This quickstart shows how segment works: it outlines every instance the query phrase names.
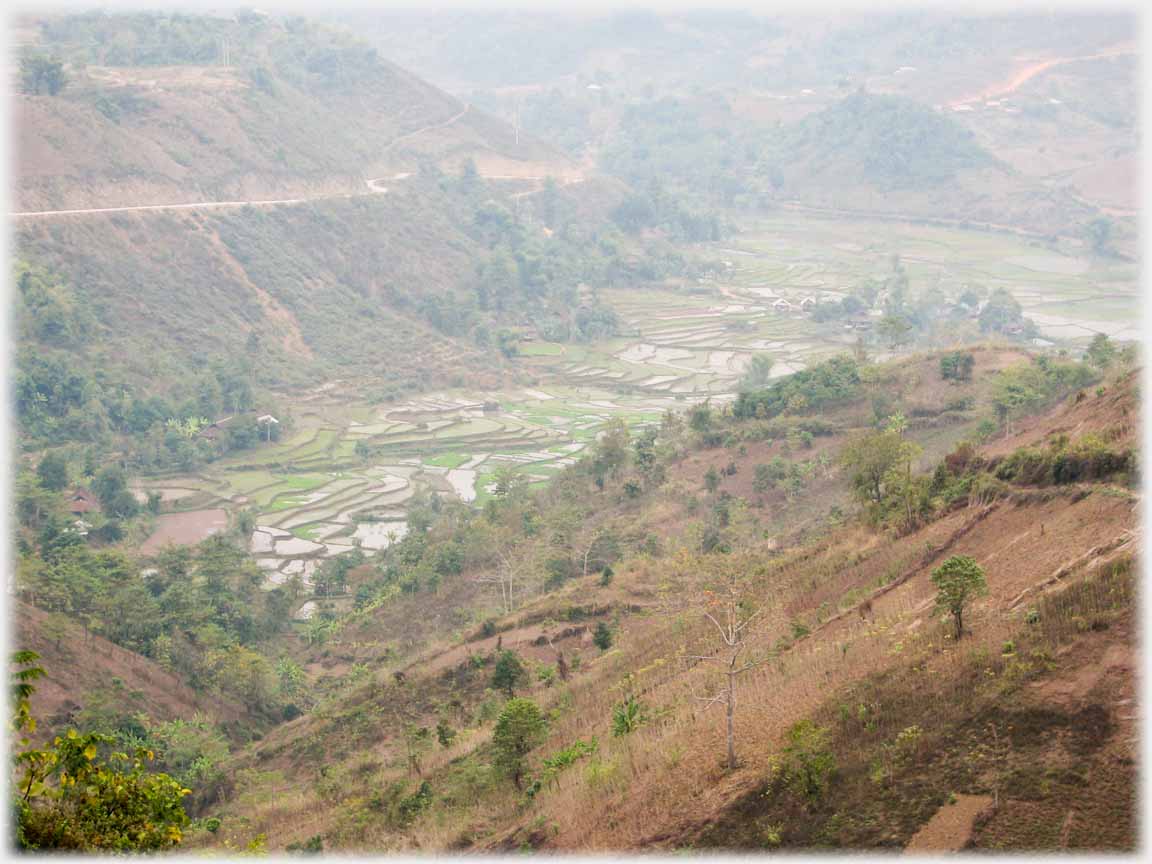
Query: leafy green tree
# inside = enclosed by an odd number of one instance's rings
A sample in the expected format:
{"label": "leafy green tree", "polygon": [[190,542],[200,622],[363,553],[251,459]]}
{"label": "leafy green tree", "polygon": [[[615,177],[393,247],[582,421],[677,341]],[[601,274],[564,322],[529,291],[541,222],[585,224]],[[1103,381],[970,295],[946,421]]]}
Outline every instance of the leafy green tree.
{"label": "leafy green tree", "polygon": [[67,486],[69,478],[68,465],[64,457],[59,453],[53,452],[45,455],[40,461],[37,467],[37,476],[41,486],[45,489],[57,492],[62,490]]}
{"label": "leafy green tree", "polygon": [[66,85],[68,80],[62,61],[55,57],[51,57],[41,54],[28,54],[21,58],[20,65],[21,88],[24,93],[30,95],[40,95],[44,93],[53,96],[58,95]]}
{"label": "leafy green tree", "polygon": [[1109,368],[1115,360],[1116,354],[1116,349],[1114,344],[1105,333],[1097,333],[1091,341],[1086,353],[1087,358],[1091,364],[1102,370]]}
{"label": "leafy green tree", "polygon": [[963,632],[963,616],[965,609],[973,599],[987,593],[987,585],[984,571],[974,559],[968,556],[951,556],[932,572],[932,581],[937,587],[936,608],[953,616],[955,627],[955,638],[960,639]]}
{"label": "leafy green tree", "polygon": [[894,349],[908,342],[913,328],[911,323],[901,315],[890,314],[884,316],[878,324],[878,331],[882,337],[888,344],[890,348]]}
{"label": "leafy green tree", "polygon": [[973,355],[969,352],[956,351],[943,354],[940,359],[940,372],[942,380],[950,380],[958,382],[965,382],[971,380],[975,360]]}
{"label": "leafy green tree", "polygon": [[500,653],[495,664],[490,686],[503,692],[510,697],[514,697],[514,690],[528,679],[527,672],[521,660],[515,652],[505,649]]}
{"label": "leafy green tree", "polygon": [[275,668],[279,692],[288,699],[294,698],[301,690],[306,678],[303,668],[291,658],[284,656],[278,661]]}
{"label": "leafy green tree", "polygon": [[705,487],[710,494],[714,494],[719,487],[721,481],[719,475],[714,466],[708,469],[704,476]]}
{"label": "leafy green tree", "polygon": [[436,731],[437,740],[442,747],[446,748],[450,747],[456,736],[456,732],[444,719],[437,722]]}
{"label": "leafy green tree", "polygon": [[431,747],[432,737],[432,732],[428,727],[412,723],[405,725],[404,734],[409,772],[417,776],[421,774],[421,757]]}
{"label": "leafy green tree", "polygon": [[39,656],[31,651],[17,651],[11,659],[20,668],[13,674],[12,693],[16,707],[11,723],[14,732],[22,735],[14,759],[18,775],[12,787],[15,843],[19,849],[33,851],[114,852],[144,852],[166,850],[178,846],[188,819],[181,800],[191,792],[167,774],[146,772],[143,765],[154,757],[152,752],[140,747],[132,757],[116,751],[105,759],[98,754],[116,739],[98,733],[78,734],[74,729],[42,747],[29,747],[29,734],[36,728],[28,706],[35,680],[44,673],[35,663]]}
{"label": "leafy green tree", "polygon": [[981,332],[1004,332],[1015,326],[1022,326],[1023,322],[1022,308],[1010,292],[1003,288],[996,288],[979,314],[979,324]]}
{"label": "leafy green tree", "polygon": [[493,737],[493,743],[496,755],[495,762],[497,767],[512,779],[517,789],[521,789],[523,777],[527,769],[526,757],[531,750],[541,742],[547,727],[546,721],[536,703],[524,698],[512,698],[505,706],[497,720]]}
{"label": "leafy green tree", "polygon": [[610,628],[606,622],[600,620],[594,632],[593,639],[594,644],[602,651],[606,651],[613,645],[613,634]]}
{"label": "leafy green tree", "polygon": [[845,444],[840,455],[841,464],[851,473],[851,483],[856,496],[862,503],[880,505],[885,501],[886,483],[890,477],[891,470],[907,462],[912,455],[908,445],[897,430],[884,430],[859,437]]}

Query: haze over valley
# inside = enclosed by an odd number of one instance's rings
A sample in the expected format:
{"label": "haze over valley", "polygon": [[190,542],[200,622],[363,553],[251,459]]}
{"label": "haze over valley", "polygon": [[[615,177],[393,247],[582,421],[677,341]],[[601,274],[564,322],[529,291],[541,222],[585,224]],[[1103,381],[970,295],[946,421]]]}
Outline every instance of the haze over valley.
{"label": "haze over valley", "polygon": [[1137,20],[1127,13],[770,15],[750,12],[240,11],[24,13],[10,27],[13,149],[11,286],[14,353],[13,631],[15,844],[26,849],[338,853],[688,850],[1133,850],[1136,840],[1134,593],[1140,552]]}

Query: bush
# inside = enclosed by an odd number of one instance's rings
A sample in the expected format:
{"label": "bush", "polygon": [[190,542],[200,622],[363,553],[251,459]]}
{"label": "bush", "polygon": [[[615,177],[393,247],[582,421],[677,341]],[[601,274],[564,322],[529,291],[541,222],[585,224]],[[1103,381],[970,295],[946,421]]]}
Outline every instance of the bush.
{"label": "bush", "polygon": [[527,673],[518,655],[510,650],[503,650],[497,658],[491,681],[491,686],[506,693],[509,697],[514,696],[514,690],[527,680]]}
{"label": "bush", "polygon": [[613,712],[612,732],[615,737],[619,737],[632,733],[644,723],[645,719],[642,704],[634,697],[629,697],[626,701],[615,706]]}
{"label": "bush", "polygon": [[836,768],[836,759],[828,748],[828,730],[815,724],[809,720],[803,720],[793,726],[788,733],[788,744],[784,750],[781,771],[785,784],[795,793],[809,799],[818,799],[823,795]]}
{"label": "bush", "polygon": [[493,736],[497,767],[511,778],[517,788],[521,788],[523,775],[526,769],[526,757],[543,736],[546,729],[546,722],[537,705],[530,700],[522,698],[512,698],[505,706],[498,718]]}
{"label": "bush", "polygon": [[602,651],[607,651],[613,643],[613,634],[605,621],[599,621],[594,633],[593,640],[594,644]]}

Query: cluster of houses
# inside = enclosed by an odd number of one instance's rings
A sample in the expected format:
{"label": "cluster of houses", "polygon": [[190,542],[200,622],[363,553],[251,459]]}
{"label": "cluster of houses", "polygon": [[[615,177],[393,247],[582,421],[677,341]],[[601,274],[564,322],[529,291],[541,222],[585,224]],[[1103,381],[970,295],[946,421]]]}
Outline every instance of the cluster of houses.
{"label": "cluster of houses", "polygon": [[[250,416],[246,414],[239,414],[218,419],[202,427],[197,434],[200,439],[211,441],[215,441],[230,423],[238,418]],[[271,414],[263,414],[255,418],[255,423],[264,428],[270,440],[272,424],[279,425],[279,420]]]}

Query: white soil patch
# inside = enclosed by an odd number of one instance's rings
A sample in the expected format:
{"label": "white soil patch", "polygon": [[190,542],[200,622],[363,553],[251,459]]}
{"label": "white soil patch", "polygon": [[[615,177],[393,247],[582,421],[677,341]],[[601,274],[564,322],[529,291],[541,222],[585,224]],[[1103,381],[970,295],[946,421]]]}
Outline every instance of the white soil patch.
{"label": "white soil patch", "polygon": [[342,544],[328,544],[322,555],[323,558],[334,557],[338,555],[353,551],[356,547],[354,545]]}
{"label": "white soil patch", "polygon": [[462,502],[469,503],[475,500],[476,496],[475,484],[477,471],[459,468],[448,471],[447,478]]}
{"label": "white soil patch", "polygon": [[279,570],[283,562],[280,558],[256,558],[256,564],[260,569],[268,571],[274,571]]}
{"label": "white soil patch", "polygon": [[270,553],[274,551],[275,538],[270,533],[258,529],[253,532],[249,542],[249,549],[252,554]]}
{"label": "white soil patch", "polygon": [[294,536],[292,539],[276,541],[274,552],[278,555],[285,557],[301,555],[310,555],[325,551],[324,545],[300,538]]}
{"label": "white soil patch", "polygon": [[552,400],[556,397],[552,395],[539,390],[527,389],[523,391],[523,393],[534,399],[541,400],[541,401]]}
{"label": "white soil patch", "polygon": [[308,621],[314,616],[318,608],[315,601],[309,600],[302,605],[293,616],[293,620],[302,621]]}
{"label": "white soil patch", "polygon": [[488,454],[478,454],[459,466],[458,467],[459,470],[472,470],[476,468],[492,455]]}
{"label": "white soil patch", "polygon": [[365,522],[358,524],[355,531],[351,536],[358,541],[360,546],[364,548],[379,551],[387,548],[393,543],[404,537],[408,531],[408,526],[406,522]]}

